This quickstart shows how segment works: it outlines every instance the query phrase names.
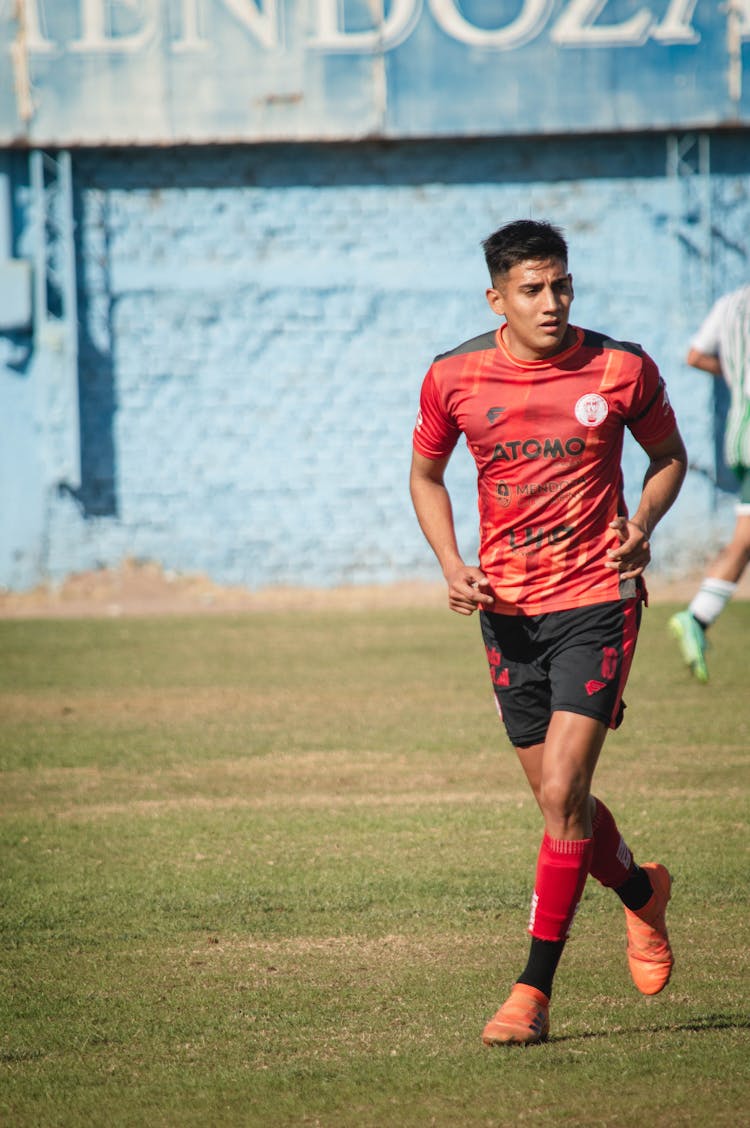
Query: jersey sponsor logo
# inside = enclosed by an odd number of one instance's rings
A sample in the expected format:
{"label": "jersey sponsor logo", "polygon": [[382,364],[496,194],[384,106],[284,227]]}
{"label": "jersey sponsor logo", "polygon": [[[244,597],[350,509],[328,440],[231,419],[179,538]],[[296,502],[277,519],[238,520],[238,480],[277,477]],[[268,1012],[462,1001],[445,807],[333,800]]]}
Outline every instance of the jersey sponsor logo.
{"label": "jersey sponsor logo", "polygon": [[574,526],[564,525],[559,525],[550,529],[535,526],[527,527],[522,530],[511,529],[508,535],[510,547],[513,552],[528,555],[541,550],[546,545],[554,545],[570,538],[575,531]]}
{"label": "jersey sponsor logo", "polygon": [[585,688],[588,695],[591,696],[603,689],[607,683],[593,679],[592,679],[585,683]]}
{"label": "jersey sponsor logo", "polygon": [[572,487],[577,483],[571,480],[563,480],[538,483],[525,483],[519,484],[516,488],[516,492],[521,496],[533,496],[539,494],[558,493],[563,492]]}
{"label": "jersey sponsor logo", "polygon": [[606,419],[609,410],[607,402],[599,393],[588,393],[577,400],[574,410],[576,419],[583,425],[589,428],[597,427]]}
{"label": "jersey sponsor logo", "polygon": [[579,436],[574,436],[564,441],[558,437],[532,438],[521,440],[509,440],[505,442],[498,442],[493,449],[492,461],[511,461],[519,459],[536,460],[542,458],[556,459],[579,458],[585,449],[585,440]]}
{"label": "jersey sponsor logo", "polygon": [[503,412],[506,410],[504,406],[493,406],[487,411],[486,416],[490,424],[494,424]]}
{"label": "jersey sponsor logo", "polygon": [[545,482],[537,482],[519,483],[512,485],[503,480],[496,483],[495,492],[500,506],[505,509],[515,500],[516,504],[521,505],[532,503],[538,496],[559,495],[567,493],[574,496],[584,493],[589,484],[589,477],[585,475],[575,478],[567,478]]}
{"label": "jersey sponsor logo", "polygon": [[538,482],[520,483],[515,486],[514,491],[519,503],[530,502],[540,495],[554,495],[569,493],[574,496],[583,493],[589,485],[589,477],[585,475],[575,478],[569,478],[544,482]]}
{"label": "jersey sponsor logo", "polygon": [[506,482],[502,481],[497,483],[496,490],[496,494],[501,507],[506,508],[509,506],[511,498],[511,490],[509,486]]}

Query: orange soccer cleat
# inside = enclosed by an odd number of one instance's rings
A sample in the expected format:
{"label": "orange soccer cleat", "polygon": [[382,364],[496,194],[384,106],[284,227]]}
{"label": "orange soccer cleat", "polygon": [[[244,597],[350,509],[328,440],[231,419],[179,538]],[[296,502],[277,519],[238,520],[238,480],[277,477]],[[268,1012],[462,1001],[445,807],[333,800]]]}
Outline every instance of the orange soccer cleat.
{"label": "orange soccer cleat", "polygon": [[490,1046],[505,1044],[529,1045],[546,1041],[549,1033],[549,998],[539,990],[529,985],[516,983],[512,989],[510,996],[484,1028],[482,1039],[485,1045]]}
{"label": "orange soccer cleat", "polygon": [[625,909],[627,933],[627,956],[631,975],[637,989],[645,995],[654,995],[660,992],[669,981],[674,962],[665,922],[665,910],[671,894],[671,877],[666,868],[658,863],[644,863],[642,868],[647,871],[653,890],[652,896],[643,908],[636,911]]}

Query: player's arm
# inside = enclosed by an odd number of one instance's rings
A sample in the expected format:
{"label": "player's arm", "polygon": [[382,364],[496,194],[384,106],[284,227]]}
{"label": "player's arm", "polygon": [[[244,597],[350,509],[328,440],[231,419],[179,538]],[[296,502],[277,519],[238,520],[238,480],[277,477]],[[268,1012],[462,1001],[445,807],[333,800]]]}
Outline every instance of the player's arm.
{"label": "player's arm", "polygon": [[494,602],[487,579],[479,568],[465,564],[458,549],[450,497],[444,481],[445,472],[450,456],[434,460],[425,457],[414,450],[410,478],[411,497],[420,526],[440,565],[448,585],[448,599],[450,608],[460,614],[471,615],[479,605],[490,605]]}
{"label": "player's arm", "polygon": [[630,519],[621,516],[614,519],[609,526],[617,531],[621,543],[618,548],[608,552],[608,567],[615,569],[626,579],[640,575],[651,560],[650,538],[655,527],[676,500],[687,471],[687,453],[679,431],[676,427],[669,437],[655,444],[641,444],[649,457],[649,464],[645,473],[641,497],[637,509]]}
{"label": "player's arm", "polygon": [[698,349],[691,347],[688,352],[686,359],[686,363],[692,367],[696,368],[718,377],[722,376],[721,364],[718,356],[703,352]]}

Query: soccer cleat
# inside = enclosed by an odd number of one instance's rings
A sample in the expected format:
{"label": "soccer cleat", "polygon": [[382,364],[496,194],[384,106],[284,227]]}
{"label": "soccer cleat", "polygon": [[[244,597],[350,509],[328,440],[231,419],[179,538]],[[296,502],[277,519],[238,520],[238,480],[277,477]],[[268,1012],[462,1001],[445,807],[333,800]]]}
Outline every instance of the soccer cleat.
{"label": "soccer cleat", "polygon": [[709,679],[705,656],[708,645],[704,630],[690,612],[686,610],[673,615],[670,619],[668,625],[671,634],[677,640],[684,660],[697,680],[702,683],[707,683]]}
{"label": "soccer cleat", "polygon": [[653,891],[652,896],[643,908],[633,911],[625,908],[627,935],[627,953],[630,972],[635,985],[642,994],[654,995],[660,992],[669,981],[674,962],[665,922],[665,912],[671,891],[671,877],[666,868],[658,863],[644,863],[641,868],[647,871]]}
{"label": "soccer cleat", "polygon": [[490,1046],[505,1044],[529,1045],[546,1041],[549,1033],[549,999],[544,993],[529,985],[517,983],[513,986],[510,996],[484,1028],[482,1039],[485,1045]]}

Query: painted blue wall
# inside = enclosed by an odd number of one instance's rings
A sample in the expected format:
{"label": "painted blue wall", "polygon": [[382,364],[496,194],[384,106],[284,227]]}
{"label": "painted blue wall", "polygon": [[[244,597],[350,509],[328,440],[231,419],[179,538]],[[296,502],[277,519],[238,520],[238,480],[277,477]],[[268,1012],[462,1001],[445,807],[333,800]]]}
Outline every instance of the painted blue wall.
{"label": "painted blue wall", "polygon": [[[568,232],[576,291],[573,320],[643,344],[662,367],[694,462],[687,485],[657,537],[655,568],[673,575],[702,563],[732,522],[732,496],[715,488],[714,400],[711,380],[683,365],[688,340],[713,295],[747,280],[750,237],[750,147],[746,132],[725,132],[710,138],[711,178],[668,175],[669,138],[656,134],[620,137],[221,147],[144,150],[83,150],[73,153],[78,288],[81,485],[48,472],[71,420],[56,400],[54,381],[35,364],[29,334],[0,331],[0,584],[15,590],[133,557],[251,587],[383,582],[438,575],[412,514],[407,492],[410,439],[421,379],[434,354],[494,325],[483,296],[486,283],[480,240],[501,223],[521,215],[552,219]],[[0,173],[12,181],[14,255],[32,255],[27,156],[0,151]],[[461,448],[450,469],[462,546],[471,555],[477,542],[473,463]],[[632,498],[644,469],[640,450],[628,443],[625,480]]]}

